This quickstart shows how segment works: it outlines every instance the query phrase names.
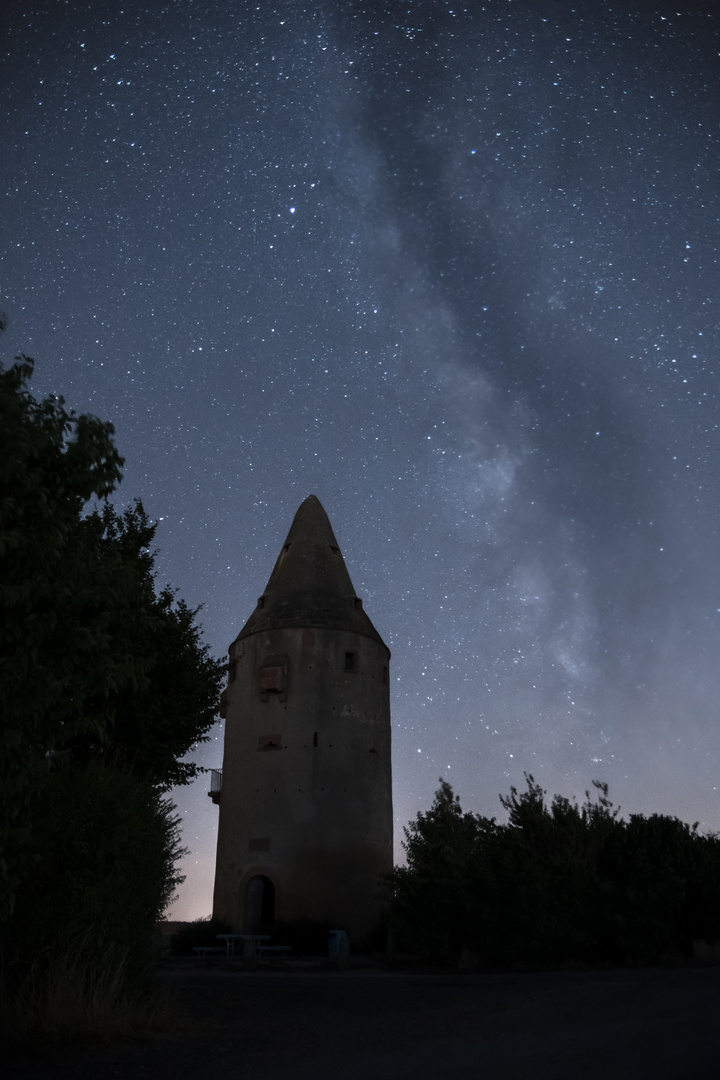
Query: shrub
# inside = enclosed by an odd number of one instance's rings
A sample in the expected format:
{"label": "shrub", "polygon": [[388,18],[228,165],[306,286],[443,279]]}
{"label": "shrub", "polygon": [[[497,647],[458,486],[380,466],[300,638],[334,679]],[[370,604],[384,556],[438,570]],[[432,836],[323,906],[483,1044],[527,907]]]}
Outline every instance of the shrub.
{"label": "shrub", "polygon": [[334,923],[330,921],[319,921],[307,919],[283,921],[276,920],[268,931],[271,936],[270,944],[281,945],[290,945],[295,956],[327,956],[329,949],[329,931],[336,928]]}
{"label": "shrub", "polygon": [[39,857],[19,888],[14,916],[6,928],[5,961],[7,972],[47,955],[72,956],[79,950],[90,968],[102,965],[108,955],[123,956],[123,976],[139,984],[145,982],[152,964],[154,927],[180,879],[174,864],[180,852],[177,818],[173,816],[174,807],[149,784],[126,769],[94,759],[84,766],[71,760],[49,760],[49,775],[32,808],[33,836]]}
{"label": "shrub", "polygon": [[175,956],[192,956],[194,947],[218,947],[223,943],[217,939],[219,934],[232,933],[232,926],[224,920],[210,917],[198,919],[179,928],[171,938],[170,947],[171,954]]}

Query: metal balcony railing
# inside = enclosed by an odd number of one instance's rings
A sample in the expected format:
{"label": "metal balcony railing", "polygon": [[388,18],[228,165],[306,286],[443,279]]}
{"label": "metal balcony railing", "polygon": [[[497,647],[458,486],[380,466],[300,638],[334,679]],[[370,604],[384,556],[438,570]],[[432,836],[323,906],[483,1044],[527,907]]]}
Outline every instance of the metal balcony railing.
{"label": "metal balcony railing", "polygon": [[219,805],[220,801],[222,786],[222,769],[210,769],[210,790],[207,794],[212,800],[215,805]]}

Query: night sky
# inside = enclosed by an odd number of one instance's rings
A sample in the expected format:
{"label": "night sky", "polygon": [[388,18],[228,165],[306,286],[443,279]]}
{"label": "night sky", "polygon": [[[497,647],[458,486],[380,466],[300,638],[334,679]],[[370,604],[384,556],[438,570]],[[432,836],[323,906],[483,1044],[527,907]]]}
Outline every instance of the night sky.
{"label": "night sky", "polygon": [[[403,824],[429,805],[441,775],[451,782],[465,808],[503,817],[498,797],[530,771],[547,790],[581,797],[593,779],[605,780],[623,813],[660,811],[719,829],[720,464],[718,387],[720,16],[703,7],[508,0],[411,2],[73,2],[16,0],[5,17],[0,182],[0,305],[11,321],[1,345],[5,364],[21,349],[36,358],[34,393],[62,392],[70,406],[113,422],[127,466],[116,504],[140,497],[158,525],[159,578],[196,606],[213,652],[222,655],[254,609],[301,499],[314,492],[324,503],[364,607],[391,649],[394,791],[398,857]],[[210,912],[217,814],[203,779],[176,794],[190,856],[174,919]],[[221,725],[197,757],[210,768],[222,764]]]}

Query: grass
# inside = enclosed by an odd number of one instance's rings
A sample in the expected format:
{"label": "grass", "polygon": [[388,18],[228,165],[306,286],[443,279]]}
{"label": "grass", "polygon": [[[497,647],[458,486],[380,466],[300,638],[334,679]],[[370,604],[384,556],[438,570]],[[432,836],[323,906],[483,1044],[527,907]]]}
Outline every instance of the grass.
{"label": "grass", "polygon": [[150,978],[142,989],[136,988],[128,977],[128,961],[126,953],[109,954],[100,961],[81,948],[49,954],[37,960],[24,971],[8,973],[0,993],[0,1029],[5,1041],[20,1044],[32,1041],[58,1042],[107,1043],[135,1038],[172,1028],[179,1022],[179,1008],[172,994],[153,987]]}

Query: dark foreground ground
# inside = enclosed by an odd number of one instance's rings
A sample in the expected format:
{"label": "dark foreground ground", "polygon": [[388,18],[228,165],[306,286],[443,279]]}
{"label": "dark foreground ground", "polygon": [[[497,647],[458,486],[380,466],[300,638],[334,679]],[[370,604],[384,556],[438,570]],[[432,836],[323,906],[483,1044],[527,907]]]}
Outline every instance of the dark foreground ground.
{"label": "dark foreground ground", "polygon": [[178,1031],[120,1047],[79,1051],[7,1061],[3,1076],[28,1080],[115,1080],[191,1080],[443,1080],[477,1077],[489,1080],[623,1080],[720,1080],[720,968],[455,975],[410,974],[376,970],[244,972],[200,967],[168,970],[160,977],[174,987],[189,1017]]}

